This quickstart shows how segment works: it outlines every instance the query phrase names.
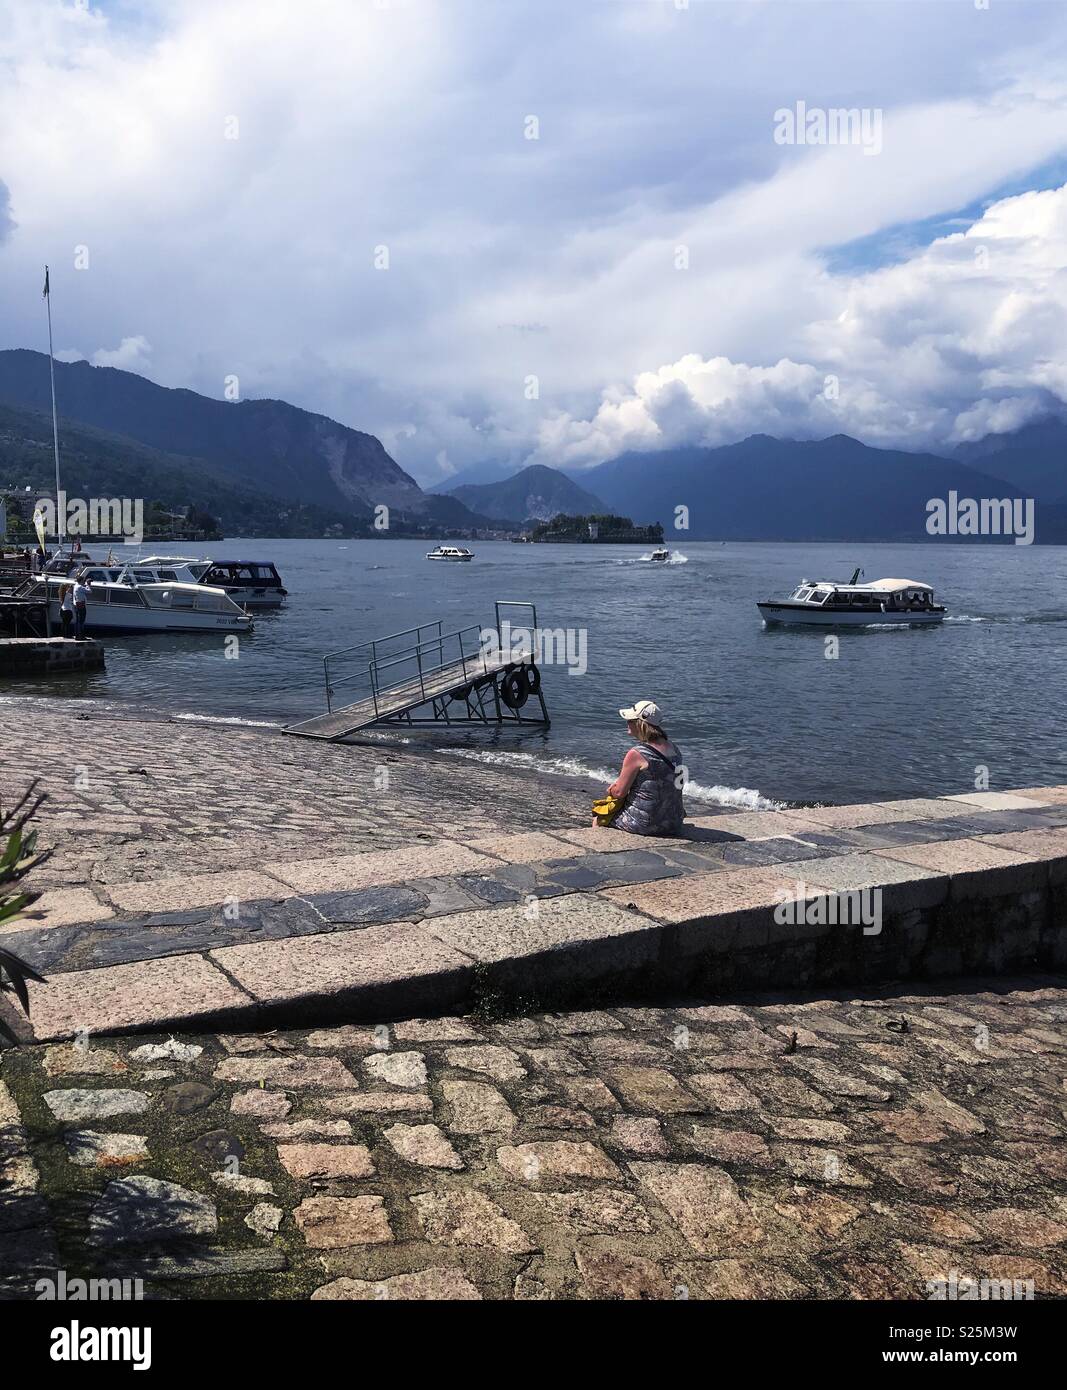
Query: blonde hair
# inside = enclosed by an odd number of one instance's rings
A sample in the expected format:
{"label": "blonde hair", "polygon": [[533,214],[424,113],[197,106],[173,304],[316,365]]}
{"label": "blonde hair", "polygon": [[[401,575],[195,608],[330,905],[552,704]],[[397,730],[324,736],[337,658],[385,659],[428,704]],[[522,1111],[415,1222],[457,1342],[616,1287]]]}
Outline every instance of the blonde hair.
{"label": "blonde hair", "polygon": [[637,738],[642,742],[669,742],[665,730],[641,718],[631,721]]}

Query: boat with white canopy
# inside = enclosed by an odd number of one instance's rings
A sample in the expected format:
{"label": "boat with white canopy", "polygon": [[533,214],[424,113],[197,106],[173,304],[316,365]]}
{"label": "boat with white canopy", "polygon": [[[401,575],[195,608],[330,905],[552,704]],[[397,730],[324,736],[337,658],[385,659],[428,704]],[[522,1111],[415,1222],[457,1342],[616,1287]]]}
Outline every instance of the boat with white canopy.
{"label": "boat with white canopy", "polygon": [[885,578],[866,584],[857,582],[863,572],[857,569],[848,583],[828,580],[803,580],[787,599],[758,601],[757,606],[765,624],[836,626],[934,625],[943,621],[947,613],[945,606],[935,601],[933,587],[923,582],[900,578]]}

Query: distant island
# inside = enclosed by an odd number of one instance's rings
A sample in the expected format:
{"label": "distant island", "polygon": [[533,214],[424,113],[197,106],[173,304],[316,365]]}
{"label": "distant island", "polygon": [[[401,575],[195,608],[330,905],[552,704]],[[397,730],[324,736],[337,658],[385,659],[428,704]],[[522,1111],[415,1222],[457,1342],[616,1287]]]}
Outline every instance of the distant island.
{"label": "distant island", "polygon": [[561,515],[535,526],[528,537],[532,543],[618,544],[623,543],[646,544],[663,544],[663,526],[658,523],[645,526],[635,525],[631,518],[612,514],[600,515]]}

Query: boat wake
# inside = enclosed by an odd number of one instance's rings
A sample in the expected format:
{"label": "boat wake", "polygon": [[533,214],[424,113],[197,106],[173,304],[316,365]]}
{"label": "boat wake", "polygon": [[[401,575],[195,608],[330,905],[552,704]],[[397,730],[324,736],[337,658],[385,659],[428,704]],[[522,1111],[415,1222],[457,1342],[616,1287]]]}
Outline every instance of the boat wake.
{"label": "boat wake", "polygon": [[945,624],[974,623],[1005,624],[1051,624],[1067,622],[1067,614],[1059,613],[1045,614],[987,615],[971,615],[963,614],[947,616],[944,620]]}

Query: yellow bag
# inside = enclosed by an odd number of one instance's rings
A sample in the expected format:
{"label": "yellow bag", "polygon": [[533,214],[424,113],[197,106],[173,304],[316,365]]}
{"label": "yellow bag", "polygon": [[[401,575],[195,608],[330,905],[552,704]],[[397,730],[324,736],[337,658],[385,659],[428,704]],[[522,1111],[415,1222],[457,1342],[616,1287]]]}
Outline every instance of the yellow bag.
{"label": "yellow bag", "polygon": [[593,802],[593,813],[599,825],[608,826],[622,808],[624,798],[618,798],[608,795]]}

